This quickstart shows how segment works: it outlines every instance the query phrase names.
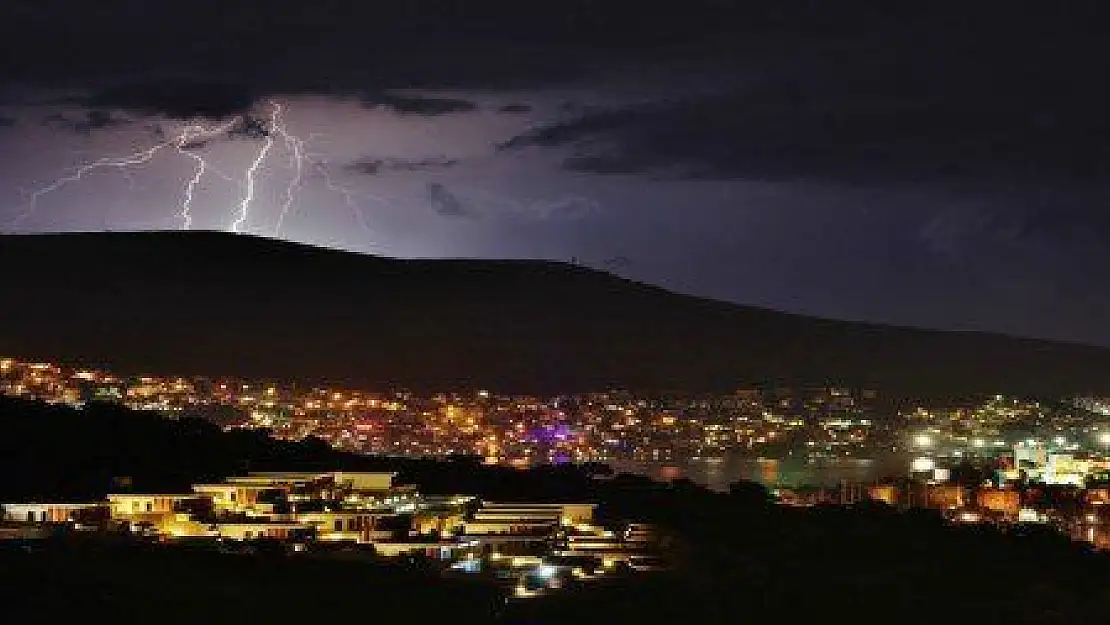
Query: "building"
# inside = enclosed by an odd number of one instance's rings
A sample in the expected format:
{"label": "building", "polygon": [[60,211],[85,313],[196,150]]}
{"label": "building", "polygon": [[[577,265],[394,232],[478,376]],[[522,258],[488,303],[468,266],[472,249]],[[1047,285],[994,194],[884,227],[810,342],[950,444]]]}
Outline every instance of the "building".
{"label": "building", "polygon": [[392,472],[336,472],[332,474],[336,483],[354,491],[366,493],[385,493],[394,490],[393,481],[397,474]]}
{"label": "building", "polygon": [[194,493],[211,499],[215,510],[220,511],[255,513],[273,512],[273,505],[259,501],[268,493],[284,494],[279,487],[268,484],[222,483],[224,484],[197,484],[192,486]]}
{"label": "building", "polygon": [[1083,486],[1087,476],[1091,470],[1091,463],[1084,459],[1080,459],[1071,454],[1049,454],[1043,472],[1043,479],[1046,484],[1062,485]]}
{"label": "building", "polygon": [[73,523],[87,517],[91,514],[106,512],[107,506],[101,502],[89,503],[6,503],[0,504],[0,520],[39,523]]}
{"label": "building", "polygon": [[414,486],[395,484],[396,473],[336,472],[268,472],[232,477],[223,482],[195,484],[189,493],[111,493],[105,502],[74,504],[7,504],[4,512],[11,528],[0,535],[19,536],[49,530],[50,523],[73,521],[77,513],[98,508],[115,527],[168,540],[193,539],[233,541],[343,542],[355,545],[372,545],[379,555],[423,553],[439,558],[452,558],[463,552],[474,554],[481,551],[532,557],[549,552],[557,537],[575,536],[564,547],[567,552],[607,557],[639,552],[639,546],[650,538],[650,529],[637,529],[632,536],[619,536],[593,528],[595,503],[524,503],[480,502],[470,495],[422,496]]}
{"label": "building", "polygon": [[397,474],[393,472],[351,472],[336,471],[332,472],[252,472],[245,476],[232,477],[226,481],[230,484],[246,484],[288,489],[302,488],[315,484],[327,483],[336,488],[351,491],[370,493],[385,493],[394,489],[393,481]]}
{"label": "building", "polygon": [[586,503],[511,503],[483,502],[480,511],[475,514],[490,519],[552,520],[558,523],[568,525],[592,523],[596,504]]}
{"label": "building", "polygon": [[211,500],[203,495],[191,494],[160,494],[114,493],[107,496],[111,521],[129,528],[133,531],[150,531],[161,535],[188,536],[196,535],[193,531],[199,531],[192,520],[190,510],[203,511],[211,507]]}
{"label": "building", "polygon": [[599,558],[606,562],[629,562],[635,559],[654,555],[658,552],[659,540],[658,533],[655,527],[643,524],[631,524],[622,532],[615,532],[588,525],[578,525],[562,539],[555,554],[562,557],[577,558],[586,557]]}
{"label": "building", "polygon": [[394,514],[377,514],[356,510],[327,510],[316,512],[308,512],[284,515],[284,518],[291,518],[295,523],[313,529],[317,538],[321,540],[343,540],[360,543],[372,542],[374,539],[388,537],[393,532],[378,533],[378,520],[384,517],[392,517]]}
{"label": "building", "polygon": [[1105,505],[1110,505],[1110,487],[1098,487],[1085,490],[1085,501],[1090,505],[1100,506]]}
{"label": "building", "polygon": [[976,494],[976,502],[979,508],[999,513],[1008,519],[1017,519],[1021,506],[1021,496],[1018,491],[1010,489],[988,488],[980,488]]}
{"label": "building", "polygon": [[302,523],[265,520],[260,521],[219,523],[215,524],[215,536],[226,539],[235,540],[256,540],[260,539],[279,540],[309,540],[313,535],[314,528],[310,525]]}
{"label": "building", "polygon": [[868,488],[868,498],[874,501],[878,501],[892,506],[898,504],[898,489],[893,485],[876,485]]}
{"label": "building", "polygon": [[927,507],[939,509],[951,509],[960,508],[964,506],[966,502],[966,494],[964,488],[958,485],[946,484],[930,484],[925,487],[925,500]]}
{"label": "building", "polygon": [[1014,448],[1014,470],[1019,473],[1023,473],[1030,479],[1038,481],[1042,479],[1049,457],[1046,447],[1043,443],[1035,441],[1017,442]]}

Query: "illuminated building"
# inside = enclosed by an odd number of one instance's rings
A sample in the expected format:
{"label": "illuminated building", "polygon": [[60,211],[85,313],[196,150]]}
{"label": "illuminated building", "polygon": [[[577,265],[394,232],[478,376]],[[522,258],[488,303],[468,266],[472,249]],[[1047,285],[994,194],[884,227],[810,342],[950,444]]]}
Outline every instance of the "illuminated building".
{"label": "illuminated building", "polygon": [[976,503],[981,508],[1002,514],[1007,519],[1016,519],[1021,506],[1021,497],[1018,491],[1010,489],[986,488],[979,488],[976,494]]}
{"label": "illuminated building", "polygon": [[217,537],[233,540],[255,540],[259,539],[288,540],[305,539],[312,535],[313,529],[311,525],[302,523],[277,521],[254,521],[252,522],[231,522],[214,524],[215,533]]}
{"label": "illuminated building", "polygon": [[1021,441],[1016,444],[1014,448],[1014,460],[1015,468],[1019,471],[1024,471],[1027,475],[1039,477],[1043,475],[1044,469],[1048,461],[1048,452],[1044,444],[1033,440]]}
{"label": "illuminated building", "polygon": [[99,511],[106,508],[105,503],[96,502],[92,503],[0,503],[0,519],[8,521],[14,521],[38,523],[58,523],[75,522],[84,514]]}
{"label": "illuminated building", "polygon": [[936,463],[934,459],[930,457],[920,457],[912,459],[911,463],[911,473],[916,474],[927,474],[931,475],[936,468]]}
{"label": "illuminated building", "polygon": [[[77,514],[91,509],[105,512],[99,523],[85,529],[110,528],[156,537],[161,541],[284,541],[303,552],[311,542],[318,548],[327,543],[373,546],[373,553],[386,557],[418,552],[443,560],[484,550],[537,560],[535,566],[547,566],[543,554],[552,555],[559,536],[570,542],[569,552],[596,550],[607,558],[650,555],[655,536],[647,526],[634,526],[613,545],[614,532],[592,526],[595,503],[482,503],[468,495],[421,496],[415,486],[395,484],[393,472],[268,472],[232,477],[223,482],[192,485],[192,493],[111,493],[105,502],[82,504],[6,504],[5,519],[22,521],[17,526],[0,524],[0,538],[30,538],[45,535],[58,523],[78,530]],[[586,538],[565,538],[569,534]]]}
{"label": "illuminated building", "polygon": [[925,499],[928,507],[940,509],[951,509],[963,507],[966,501],[965,491],[963,487],[957,485],[941,484],[930,484],[925,486]]}
{"label": "illuminated building", "polygon": [[868,497],[873,500],[882,502],[892,506],[898,504],[898,491],[896,487],[892,485],[878,485],[868,488]]}
{"label": "illuminated building", "polygon": [[297,524],[314,529],[316,537],[322,540],[337,540],[361,543],[368,543],[380,539],[389,539],[389,533],[384,535],[375,532],[377,519],[386,516],[394,516],[390,514],[375,515],[355,510],[327,510],[312,512],[300,512],[281,517],[292,518]]}
{"label": "illuminated building", "polygon": [[112,521],[123,524],[135,531],[151,531],[159,534],[168,535],[175,533],[188,532],[190,536],[199,533],[199,529],[194,528],[187,513],[183,512],[181,506],[187,502],[193,502],[206,499],[196,494],[146,494],[114,493],[107,496]]}
{"label": "illuminated building", "polygon": [[210,498],[216,511],[223,512],[253,512],[272,511],[272,506],[259,506],[259,496],[264,493],[275,490],[273,485],[261,485],[233,483],[229,484],[197,484],[192,486],[194,493]]}
{"label": "illuminated building", "polygon": [[1080,486],[1084,484],[1086,475],[1090,472],[1090,463],[1084,460],[1077,459],[1071,454],[1049,454],[1043,473],[1043,479],[1046,484],[1054,484]]}

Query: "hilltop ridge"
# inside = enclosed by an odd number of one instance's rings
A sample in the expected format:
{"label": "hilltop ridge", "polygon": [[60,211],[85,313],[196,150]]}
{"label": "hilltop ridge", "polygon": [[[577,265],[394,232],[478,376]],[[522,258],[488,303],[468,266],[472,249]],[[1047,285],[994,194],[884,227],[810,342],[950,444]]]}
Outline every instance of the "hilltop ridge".
{"label": "hilltop ridge", "polygon": [[250,236],[208,232],[147,232],[0,236],[0,259],[7,294],[0,343],[10,354],[135,372],[256,377],[309,383],[324,382],[369,388],[398,387],[438,390],[485,387],[510,392],[572,392],[620,387],[639,390],[717,391],[757,384],[836,384],[866,386],[917,394],[1009,391],[1030,394],[1110,392],[1110,350],[980,333],[935,331],[826,320],[681,295],[580,266],[547,261],[483,260],[404,260],[338,251]]}

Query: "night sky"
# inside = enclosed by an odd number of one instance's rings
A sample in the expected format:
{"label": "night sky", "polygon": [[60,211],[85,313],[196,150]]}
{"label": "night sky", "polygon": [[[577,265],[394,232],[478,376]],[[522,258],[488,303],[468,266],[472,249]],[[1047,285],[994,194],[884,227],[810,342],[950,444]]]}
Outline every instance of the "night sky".
{"label": "night sky", "polygon": [[[823,316],[945,328],[976,329],[1110,345],[1110,97],[1104,2],[699,1],[665,3],[594,0],[341,2],[303,1],[7,0],[0,4],[0,229],[10,232],[181,229],[184,191],[202,158],[207,169],[193,188],[191,228],[231,230],[244,200],[246,171],[261,154],[252,197],[238,231],[399,257],[488,257],[570,259],[673,289],[748,304]],[[29,203],[34,194],[84,164],[160,146],[167,146],[138,167],[98,169]],[[294,145],[303,147],[302,176],[279,232],[278,219],[297,173]],[[186,127],[223,125],[226,131],[171,145]],[[267,124],[277,105],[287,135],[277,136]]]}

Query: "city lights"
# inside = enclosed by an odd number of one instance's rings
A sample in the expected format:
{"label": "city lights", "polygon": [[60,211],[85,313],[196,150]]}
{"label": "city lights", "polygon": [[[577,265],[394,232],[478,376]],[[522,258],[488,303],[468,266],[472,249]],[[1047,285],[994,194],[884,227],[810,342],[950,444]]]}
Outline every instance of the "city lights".
{"label": "city lights", "polygon": [[[89,402],[117,402],[129,408],[156,412],[170,419],[196,417],[213,420],[224,429],[260,429],[281,440],[319,439],[343,452],[423,457],[474,456],[489,464],[522,468],[567,462],[598,462],[668,480],[691,476],[697,471],[727,475],[735,459],[754,459],[759,468],[741,478],[763,481],[783,506],[858,501],[864,488],[858,484],[835,490],[802,491],[779,481],[790,461],[820,466],[868,468],[872,464],[896,455],[906,476],[935,495],[910,495],[891,484],[869,485],[867,496],[895,505],[937,507],[958,523],[995,522],[982,508],[996,508],[1016,522],[1019,513],[1010,488],[1022,483],[1080,488],[1110,477],[1110,433],[1103,414],[1092,411],[1050,411],[1046,404],[997,395],[959,406],[911,406],[897,413],[881,412],[874,403],[877,393],[836,388],[759,390],[743,389],[730,394],[658,398],[615,390],[550,398],[508,395],[485,389],[422,396],[399,391],[287,386],[266,380],[214,379],[148,375],[129,377],[92,369],[70,369],[49,363],[0,358],[0,393],[79,407]],[[530,578],[564,579],[546,562],[494,555],[488,560],[528,570]],[[953,482],[970,479],[967,470],[973,467],[973,483],[999,489],[977,507]],[[571,516],[552,518],[555,525],[570,533],[591,531]],[[418,502],[384,499],[397,513],[421,514]],[[1091,489],[1092,505],[1110,504],[1110,494]],[[443,539],[462,538],[457,529],[440,528]],[[598,530],[596,539],[617,540],[611,531]],[[1022,518],[1043,519],[1046,514],[1026,512]],[[1105,400],[1087,400],[1083,405],[1105,405]],[[468,563],[458,569],[464,573],[476,566]]]}
{"label": "city lights", "polygon": [[[480,455],[486,463],[522,467],[548,463],[583,462],[678,463],[692,461],[721,465],[735,451],[773,456],[789,453],[794,445],[811,460],[867,459],[889,448],[893,432],[880,426],[869,403],[876,395],[827,387],[786,391],[798,401],[749,389],[710,398],[672,398],[660,401],[617,391],[576,395],[572,400],[500,395],[489,390],[419,397],[399,392],[365,392],[354,389],[285,387],[265,380],[208,380],[151,376],[126,379],[98,370],[67,371],[46,363],[29,364],[10,360],[5,366],[1,392],[78,405],[88,401],[119,401],[132,409],[156,411],[172,418],[191,416],[215,418],[223,428],[264,429],[282,440],[300,440],[312,435],[344,451],[425,456]],[[671,466],[667,474],[681,475]]]}

